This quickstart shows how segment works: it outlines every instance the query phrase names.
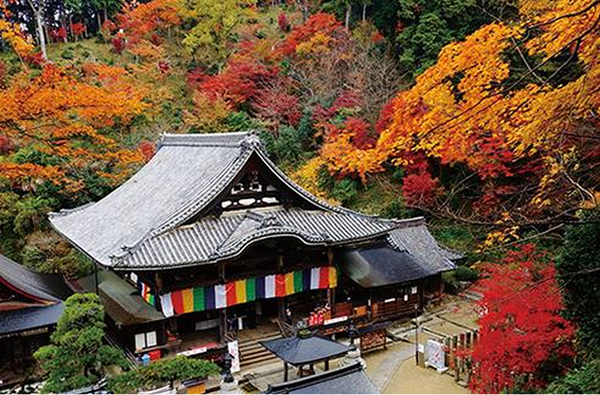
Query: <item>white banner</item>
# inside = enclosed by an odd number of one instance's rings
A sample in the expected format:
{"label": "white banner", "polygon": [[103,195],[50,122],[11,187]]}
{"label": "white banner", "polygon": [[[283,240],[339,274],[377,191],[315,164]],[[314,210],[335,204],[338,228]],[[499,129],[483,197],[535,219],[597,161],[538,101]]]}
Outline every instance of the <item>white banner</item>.
{"label": "white banner", "polygon": [[445,356],[444,347],[442,343],[437,342],[433,340],[428,340],[426,349],[427,361],[428,365],[433,367],[437,369],[445,369]]}
{"label": "white banner", "polygon": [[232,363],[231,372],[234,373],[241,371],[240,364],[239,351],[237,339],[236,341],[228,342],[228,352],[232,357]]}

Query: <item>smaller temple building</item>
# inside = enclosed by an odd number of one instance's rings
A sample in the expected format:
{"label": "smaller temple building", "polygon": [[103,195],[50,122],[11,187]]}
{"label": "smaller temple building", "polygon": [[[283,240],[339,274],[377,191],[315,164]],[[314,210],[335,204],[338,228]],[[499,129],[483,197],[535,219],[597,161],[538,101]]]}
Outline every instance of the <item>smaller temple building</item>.
{"label": "smaller temple building", "polygon": [[[205,356],[252,332],[288,334],[297,323],[325,335],[347,331],[349,325],[362,328],[421,311],[427,300],[440,295],[442,288],[441,273],[454,268],[453,261],[460,256],[438,245],[421,217],[405,219],[388,219],[367,215],[330,204],[312,195],[288,178],[269,158],[255,132],[240,133],[185,135],[164,135],[158,143],[156,155],[134,176],[98,202],[50,215],[51,225],[64,237],[96,263],[99,271],[88,288],[95,288],[105,304],[114,336],[135,354],[151,353],[157,357],[169,353]],[[242,360],[245,352],[240,341]]]}
{"label": "smaller temple building", "polygon": [[20,382],[26,369],[31,366],[34,352],[40,347],[48,343],[52,332],[64,308],[63,301],[73,292],[59,275],[42,274],[26,268],[0,254],[0,388]]}

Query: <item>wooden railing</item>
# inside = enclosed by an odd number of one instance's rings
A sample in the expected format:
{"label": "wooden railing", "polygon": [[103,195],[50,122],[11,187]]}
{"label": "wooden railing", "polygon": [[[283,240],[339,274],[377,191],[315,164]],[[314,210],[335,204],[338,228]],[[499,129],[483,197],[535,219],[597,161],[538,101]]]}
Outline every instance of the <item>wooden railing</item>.
{"label": "wooden railing", "polygon": [[237,332],[235,331],[229,331],[224,335],[224,339],[226,343],[231,342],[237,340]]}
{"label": "wooden railing", "polygon": [[296,334],[294,334],[294,330],[292,325],[286,322],[285,322],[278,319],[276,321],[278,325],[281,334],[285,337],[292,337]]}

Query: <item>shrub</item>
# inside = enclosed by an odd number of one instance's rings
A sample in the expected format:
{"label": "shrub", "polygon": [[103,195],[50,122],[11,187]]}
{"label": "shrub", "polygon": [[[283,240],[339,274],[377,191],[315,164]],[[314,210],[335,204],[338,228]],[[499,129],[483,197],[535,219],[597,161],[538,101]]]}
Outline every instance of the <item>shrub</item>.
{"label": "shrub", "polygon": [[132,370],[115,377],[109,379],[108,384],[109,390],[114,393],[133,393],[141,389],[149,389],[168,382],[172,386],[174,381],[198,378],[204,378],[219,373],[220,369],[216,364],[205,360],[195,359],[191,359],[184,356],[178,356],[173,359],[164,359],[154,362],[148,366],[141,367],[137,370]]}
{"label": "shrub", "polygon": [[559,380],[554,382],[546,388],[546,393],[565,394],[583,394],[587,393],[591,394],[596,393],[600,393],[600,359],[595,359],[585,364],[581,367],[577,369],[574,369],[565,376]]}
{"label": "shrub", "polygon": [[278,135],[273,142],[273,153],[277,161],[296,162],[302,153],[302,147],[298,132],[292,127],[288,126],[284,126],[279,129]]}
{"label": "shrub", "polygon": [[358,194],[358,181],[346,178],[338,181],[335,181],[332,189],[330,195],[335,199],[339,201],[344,205],[350,205],[357,198]]}
{"label": "shrub", "polygon": [[466,281],[473,282],[477,280],[478,278],[478,272],[466,266],[458,266],[454,273],[455,277],[457,281]]}

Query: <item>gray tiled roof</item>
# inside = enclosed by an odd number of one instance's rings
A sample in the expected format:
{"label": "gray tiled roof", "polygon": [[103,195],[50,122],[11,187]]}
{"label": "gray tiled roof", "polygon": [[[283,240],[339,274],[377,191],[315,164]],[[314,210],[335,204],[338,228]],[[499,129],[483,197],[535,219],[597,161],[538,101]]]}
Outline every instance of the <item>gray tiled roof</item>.
{"label": "gray tiled roof", "polygon": [[348,211],[330,206],[306,192],[279,171],[267,157],[257,136],[251,132],[242,133],[179,135],[164,135],[158,145],[159,149],[151,161],[125,183],[98,202],[72,209],[50,214],[50,222],[56,230],[90,256],[103,265],[110,266],[114,264],[113,257],[120,256],[149,237],[169,231],[187,220],[205,207],[230,183],[254,153],[268,165],[281,180],[297,191],[299,195],[319,208],[340,212]]}
{"label": "gray tiled roof", "polygon": [[284,361],[294,366],[299,366],[311,363],[337,358],[346,354],[352,349],[348,346],[337,342],[331,339],[317,336],[301,337],[296,336],[294,337],[286,337],[263,341],[259,342],[262,346]]}
{"label": "gray tiled roof", "polygon": [[463,257],[455,253],[451,256],[447,255],[449,251],[439,246],[439,245],[429,231],[424,223],[415,226],[398,228],[389,233],[387,240],[396,249],[409,252],[420,264],[430,267],[436,271],[439,272],[455,269],[455,264],[451,261]]}
{"label": "gray tiled roof", "polygon": [[[171,268],[213,262],[234,257],[255,241],[278,236],[296,237],[308,245],[341,245],[388,235],[389,242],[399,249],[428,257],[430,251],[436,252],[439,248],[425,227],[422,218],[403,220],[386,220],[330,205],[298,186],[274,165],[267,156],[258,137],[252,132],[239,133],[187,135],[164,135],[159,143],[157,153],[138,173],[99,202],[49,215],[55,229],[83,251],[103,265],[118,268]],[[235,179],[251,157],[255,157],[265,165],[279,181],[291,189],[301,199],[306,202],[309,209],[285,209],[281,206],[251,211],[228,212],[219,217],[205,216],[191,224],[184,224],[210,205]],[[452,264],[442,254],[436,254],[433,265],[442,270]],[[402,231],[395,236],[394,230],[419,228],[413,231]],[[424,235],[425,240],[415,240]]]}
{"label": "gray tiled roof", "polygon": [[379,394],[379,391],[367,375],[359,362],[355,364],[344,366],[286,382],[268,385],[269,387],[266,393],[282,394]]}
{"label": "gray tiled roof", "polygon": [[406,226],[414,221],[389,221],[363,216],[315,210],[287,209],[277,207],[234,212],[223,214],[219,218],[211,217],[203,218],[193,224],[179,227],[146,240],[128,254],[122,257],[114,267],[147,268],[149,263],[154,267],[177,267],[193,264],[212,262],[233,257],[241,252],[253,242],[275,236],[286,236],[295,237],[310,245],[333,245],[354,242],[372,238],[378,235],[384,236],[391,230],[399,226]]}

